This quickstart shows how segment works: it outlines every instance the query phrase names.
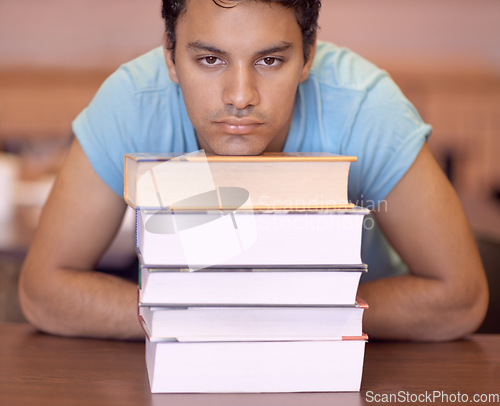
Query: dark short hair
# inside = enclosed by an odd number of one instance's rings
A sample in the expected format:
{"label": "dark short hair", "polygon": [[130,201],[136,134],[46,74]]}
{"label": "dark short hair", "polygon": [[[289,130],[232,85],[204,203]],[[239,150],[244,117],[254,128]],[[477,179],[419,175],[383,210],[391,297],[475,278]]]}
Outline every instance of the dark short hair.
{"label": "dark short hair", "polygon": [[[285,7],[294,9],[295,16],[302,33],[304,61],[309,59],[310,48],[316,39],[316,34],[318,27],[318,17],[321,4],[321,0],[258,0],[258,1],[278,3]],[[162,16],[165,21],[165,26],[167,49],[172,51],[172,58],[174,58],[176,42],[175,28],[178,18],[185,12],[186,6],[186,0],[163,0],[162,5]],[[217,5],[224,8],[230,8],[234,7],[239,3],[246,0],[211,0]]]}

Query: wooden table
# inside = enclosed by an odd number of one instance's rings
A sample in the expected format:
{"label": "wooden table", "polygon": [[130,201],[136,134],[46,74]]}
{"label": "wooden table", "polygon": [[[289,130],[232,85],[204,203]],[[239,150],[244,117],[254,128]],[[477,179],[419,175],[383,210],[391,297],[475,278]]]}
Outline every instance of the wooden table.
{"label": "wooden table", "polygon": [[[71,339],[51,336],[40,333],[28,324],[2,323],[0,327],[0,406],[30,405],[43,406],[98,406],[102,405],[169,406],[211,405],[222,406],[258,406],[262,405],[289,406],[396,404],[440,404],[439,399],[422,401],[423,397],[437,391],[449,397],[467,394],[469,404],[500,405],[500,335],[476,335],[467,340],[447,343],[418,343],[372,342],[367,343],[362,388],[361,393],[275,394],[236,394],[232,395],[214,394],[210,395],[198,394],[150,394],[144,360],[144,344],[140,342],[124,342],[86,339]],[[408,402],[375,402],[390,394],[399,395],[401,401],[408,398]],[[473,396],[495,394],[486,402],[473,402]],[[412,402],[418,395],[421,401]],[[460,404],[455,401],[447,404]]]}

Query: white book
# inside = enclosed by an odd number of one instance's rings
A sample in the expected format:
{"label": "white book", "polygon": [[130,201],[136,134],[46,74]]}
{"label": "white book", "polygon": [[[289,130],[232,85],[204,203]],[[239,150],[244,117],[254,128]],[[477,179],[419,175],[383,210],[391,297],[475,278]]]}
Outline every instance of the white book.
{"label": "white book", "polygon": [[231,306],[209,307],[161,307],[139,306],[139,316],[142,323],[149,336],[156,339],[175,338],[180,341],[268,341],[322,339],[342,339],[342,337],[362,336],[362,322],[363,312],[369,306],[359,297],[355,306],[335,306],[285,307],[279,306],[243,307]]}
{"label": "white book", "polygon": [[213,266],[263,266],[314,265],[319,266],[342,265],[361,265],[361,250],[363,219],[369,211],[362,208],[348,209],[293,211],[284,210],[270,211],[230,211],[184,212],[137,210],[137,235],[136,242],[137,250],[143,264],[150,266],[173,266],[197,269]]}
{"label": "white book", "polygon": [[244,268],[239,269],[229,268],[210,268],[194,271],[176,268],[149,268],[141,265],[140,279],[139,302],[143,305],[265,305],[288,305],[292,306],[311,305],[354,305],[361,276],[367,269],[366,265],[349,268]]}
{"label": "white book", "polygon": [[146,338],[146,361],[151,393],[254,393],[277,392],[314,392],[359,391],[362,375],[366,336],[351,340],[248,342],[153,342]]}

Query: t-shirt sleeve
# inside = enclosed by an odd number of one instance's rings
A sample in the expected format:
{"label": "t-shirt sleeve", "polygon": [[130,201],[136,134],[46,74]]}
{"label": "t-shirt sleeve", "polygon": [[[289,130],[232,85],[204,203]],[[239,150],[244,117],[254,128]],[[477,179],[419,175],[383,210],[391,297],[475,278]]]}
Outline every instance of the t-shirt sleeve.
{"label": "t-shirt sleeve", "polygon": [[404,96],[398,87],[386,73],[381,73],[374,79],[373,83],[366,91],[365,96],[360,105],[349,136],[345,140],[342,153],[357,156],[359,161],[352,165],[349,179],[350,185],[349,196],[352,202],[372,209],[380,205],[408,170],[415,160],[423,145],[431,133],[431,127],[423,121],[414,107]]}
{"label": "t-shirt sleeve", "polygon": [[137,132],[138,120],[138,113],[137,102],[131,79],[125,69],[120,68],[109,77],[102,85],[89,105],[77,116],[72,125],[74,133],[82,147],[95,171],[112,190],[120,196],[123,196],[123,176],[124,154],[132,150],[133,134]]}

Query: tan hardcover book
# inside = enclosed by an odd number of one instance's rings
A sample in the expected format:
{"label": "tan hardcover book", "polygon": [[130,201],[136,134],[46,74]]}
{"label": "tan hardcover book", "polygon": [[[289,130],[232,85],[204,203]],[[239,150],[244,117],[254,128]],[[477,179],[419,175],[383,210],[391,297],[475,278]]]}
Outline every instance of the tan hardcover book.
{"label": "tan hardcover book", "polygon": [[125,173],[124,198],[131,207],[138,209],[154,209],[169,208],[176,210],[250,209],[255,210],[290,209],[300,210],[305,209],[351,208],[347,195],[347,189],[350,164],[356,161],[356,157],[324,153],[271,153],[258,156],[227,156],[205,155],[202,151],[182,155],[137,153],[125,155]]}

